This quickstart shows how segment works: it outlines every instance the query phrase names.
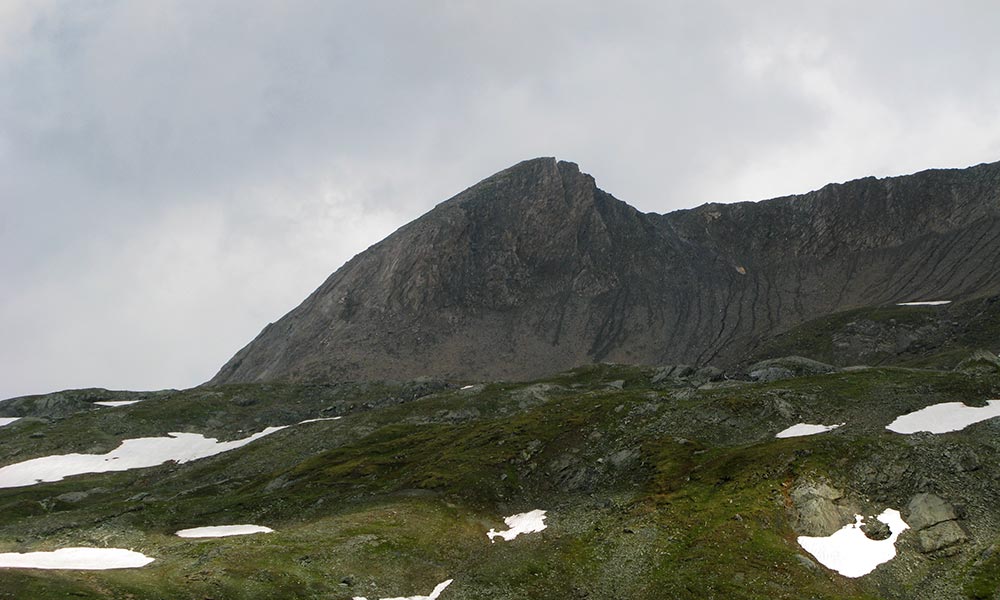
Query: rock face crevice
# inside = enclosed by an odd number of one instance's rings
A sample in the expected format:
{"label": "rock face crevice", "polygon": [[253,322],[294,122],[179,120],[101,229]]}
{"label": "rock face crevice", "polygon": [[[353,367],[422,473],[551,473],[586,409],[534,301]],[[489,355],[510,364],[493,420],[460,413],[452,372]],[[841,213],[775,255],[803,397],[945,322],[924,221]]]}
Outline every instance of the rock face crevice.
{"label": "rock face crevice", "polygon": [[766,339],[812,318],[851,308],[922,299],[960,300],[1000,293],[1000,272],[993,268],[1000,258],[1000,164],[830,185],[812,193],[754,203],[714,204],[666,214],[642,213],[598,188],[575,164],[544,157],[519,163],[460,193],[349,261],[288,315],[268,326],[220,370],[210,383],[288,380],[408,379],[425,375],[466,379],[528,379],[600,361],[645,364],[733,364]]}

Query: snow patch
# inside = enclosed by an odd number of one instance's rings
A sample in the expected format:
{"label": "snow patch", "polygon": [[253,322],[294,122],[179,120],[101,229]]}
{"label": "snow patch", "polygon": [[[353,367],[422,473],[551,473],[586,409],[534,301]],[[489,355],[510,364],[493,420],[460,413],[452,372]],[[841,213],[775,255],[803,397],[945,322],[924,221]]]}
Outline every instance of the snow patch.
{"label": "snow patch", "polygon": [[897,306],[937,306],[950,304],[953,301],[947,300],[939,300],[937,301],[921,301],[909,302],[897,303]]}
{"label": "snow patch", "polygon": [[184,538],[213,538],[246,535],[260,533],[272,533],[274,530],[267,527],[246,524],[241,525],[209,526],[185,529],[177,531],[175,535]]}
{"label": "snow patch", "polygon": [[0,427],[8,425],[20,419],[20,417],[0,417]]}
{"label": "snow patch", "polygon": [[109,548],[64,548],[55,551],[47,552],[13,553],[0,553],[0,568],[62,569],[77,570],[103,570],[142,567],[156,560],[141,553],[123,549]]}
{"label": "snow patch", "polygon": [[827,425],[799,423],[785,429],[774,436],[777,438],[787,438],[813,435],[828,432],[843,426],[845,423],[833,425]]}
{"label": "snow patch", "polygon": [[131,400],[129,401],[108,401],[94,402],[95,405],[103,406],[108,407],[116,407],[129,405],[134,404],[140,402],[140,400]]}
{"label": "snow patch", "polygon": [[460,390],[464,390],[471,389],[475,387],[474,385],[470,384],[471,385],[467,385],[460,388]]}
{"label": "snow patch", "polygon": [[876,518],[888,526],[891,534],[889,538],[882,540],[873,540],[867,537],[860,527],[864,520],[861,515],[856,515],[855,523],[847,525],[830,536],[824,537],[815,537],[799,536],[797,542],[823,565],[849,578],[858,578],[871,572],[878,566],[894,558],[897,554],[895,544],[900,534],[909,527],[902,519],[898,510],[887,509]]}
{"label": "snow patch", "polygon": [[490,538],[491,542],[495,542],[495,537],[500,537],[507,541],[511,540],[522,534],[539,532],[547,528],[544,522],[546,518],[546,511],[542,510],[534,510],[529,512],[517,514],[507,517],[503,520],[509,529],[501,532],[491,529],[486,535]]}
{"label": "snow patch", "polygon": [[[380,600],[437,600],[442,591],[450,585],[453,581],[451,578],[437,585],[433,590],[429,596],[418,595],[407,597],[403,597],[385,598]],[[368,600],[364,597],[357,596],[352,599],[355,600]]]}
{"label": "snow patch", "polygon": [[301,421],[297,424],[305,424],[324,421],[331,421],[338,420],[342,418],[341,416],[335,416],[337,417],[319,418],[309,419]]}
{"label": "snow patch", "polygon": [[200,434],[171,432],[165,437],[136,438],[124,440],[119,447],[104,455],[82,454],[56,455],[28,460],[0,468],[0,488],[22,487],[45,482],[56,482],[73,475],[119,471],[156,466],[172,460],[181,463],[208,457],[239,448],[261,438],[286,428],[286,426],[267,428],[246,438],[227,442],[220,442],[213,438],[207,438]]}
{"label": "snow patch", "polygon": [[996,417],[1000,415],[1000,400],[990,400],[985,407],[970,407],[961,402],[952,402],[936,404],[898,417],[885,428],[897,433],[908,434],[924,431],[936,434],[962,430],[970,425]]}

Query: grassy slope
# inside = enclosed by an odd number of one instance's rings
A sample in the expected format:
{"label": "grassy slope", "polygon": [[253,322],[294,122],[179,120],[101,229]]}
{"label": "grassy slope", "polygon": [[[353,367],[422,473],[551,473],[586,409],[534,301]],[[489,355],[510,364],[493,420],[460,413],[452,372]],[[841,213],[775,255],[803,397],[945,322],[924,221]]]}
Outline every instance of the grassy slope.
{"label": "grassy slope", "polygon": [[[832,314],[805,323],[764,341],[747,359],[747,364],[762,359],[796,355],[843,366],[851,364],[894,365],[933,369],[940,368],[951,369],[975,349],[988,349],[995,353],[1000,352],[1000,298],[992,297],[954,305],[906,307],[896,306],[869,307]],[[834,339],[851,340],[852,334],[857,338],[874,337],[878,340],[864,351],[854,348],[836,348]]]}
{"label": "grassy slope", "polygon": [[[996,591],[995,560],[980,553],[1000,540],[988,534],[992,510],[968,512],[975,539],[959,556],[930,560],[904,544],[901,557],[866,578],[850,580],[803,562],[791,523],[789,488],[799,479],[824,477],[850,490],[870,508],[902,505],[925,477],[935,477],[942,492],[967,488],[970,505],[996,491],[996,435],[987,427],[926,440],[920,447],[882,429],[896,415],[940,400],[982,400],[999,395],[1000,381],[947,373],[882,369],[691,393],[650,387],[648,371],[600,365],[534,384],[493,384],[465,391],[381,386],[319,390],[312,386],[229,386],[215,390],[194,390],[132,407],[90,412],[51,424],[32,423],[0,433],[0,465],[51,452],[57,446],[111,448],[121,438],[183,429],[225,435],[320,415],[343,414],[343,420],[297,426],[230,453],[192,463],[119,473],[83,476],[55,483],[0,492],[0,551],[46,550],[69,545],[121,546],[143,551],[158,560],[145,569],[87,573],[0,571],[0,598],[112,597],[125,598],[369,598],[428,593],[440,580],[456,578],[443,598],[835,598],[916,597],[926,588],[985,598]],[[536,508],[549,509],[549,530],[491,545],[484,534],[506,515]],[[256,523],[276,528],[275,534],[205,541],[182,540],[171,535],[177,528],[226,523]],[[816,422],[851,421],[851,425],[826,436],[775,441],[773,433],[801,419]],[[947,473],[934,459],[948,448],[974,448],[985,464],[976,474]],[[62,493],[97,490],[80,501],[58,499]],[[878,472],[905,469],[891,481],[880,481]],[[623,391],[607,387],[612,380],[625,380]]]}

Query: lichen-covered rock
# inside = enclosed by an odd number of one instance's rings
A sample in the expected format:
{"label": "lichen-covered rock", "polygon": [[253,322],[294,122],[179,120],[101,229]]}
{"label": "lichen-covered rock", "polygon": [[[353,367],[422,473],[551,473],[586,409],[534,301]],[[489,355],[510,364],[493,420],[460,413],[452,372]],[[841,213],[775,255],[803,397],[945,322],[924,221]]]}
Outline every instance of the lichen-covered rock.
{"label": "lichen-covered rock", "polygon": [[855,512],[851,506],[837,503],[845,498],[843,492],[825,482],[804,481],[793,488],[790,495],[794,505],[796,514],[796,524],[795,528],[800,534],[810,536],[829,536],[853,520]]}
{"label": "lichen-covered rock", "polygon": [[792,499],[796,502],[803,501],[812,497],[824,498],[832,501],[840,499],[844,496],[843,492],[825,482],[814,482],[806,481],[797,486],[792,490],[791,495]]}
{"label": "lichen-covered rock", "polygon": [[957,514],[953,506],[942,498],[932,493],[921,493],[914,496],[910,501],[907,507],[908,514],[907,523],[915,530],[920,531],[942,522],[958,519]]}
{"label": "lichen-covered rock", "polygon": [[967,536],[959,524],[954,520],[941,522],[922,530],[917,533],[922,551],[926,553],[935,552],[953,546],[966,540]]}
{"label": "lichen-covered rock", "polygon": [[936,552],[963,542],[967,539],[967,535],[958,522],[958,514],[954,507],[944,499],[932,493],[920,493],[913,497],[907,506],[908,516],[908,524],[917,532],[921,550],[926,553]]}

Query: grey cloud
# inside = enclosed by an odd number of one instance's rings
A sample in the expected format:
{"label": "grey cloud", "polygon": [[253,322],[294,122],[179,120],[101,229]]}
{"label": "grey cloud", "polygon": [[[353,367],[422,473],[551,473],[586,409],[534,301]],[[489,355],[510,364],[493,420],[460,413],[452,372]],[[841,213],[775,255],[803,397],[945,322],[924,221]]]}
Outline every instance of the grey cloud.
{"label": "grey cloud", "polygon": [[931,166],[962,166],[1000,158],[1000,86],[991,75],[1000,69],[1000,51],[991,36],[1000,11],[992,2],[569,2],[236,2],[58,2],[9,0],[0,10],[0,271],[6,293],[0,297],[0,396],[73,386],[148,387],[193,385],[205,379],[258,329],[290,308],[347,258],[476,180],[524,158],[549,154],[576,161],[606,189],[644,210],[663,212],[706,202],[756,199],[810,190],[830,181],[907,172]]}

